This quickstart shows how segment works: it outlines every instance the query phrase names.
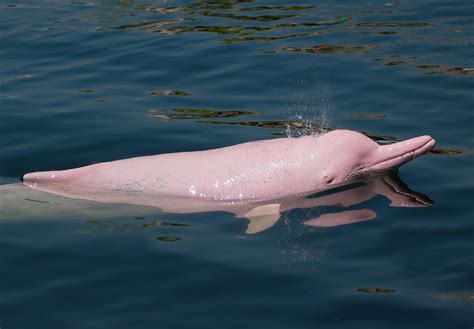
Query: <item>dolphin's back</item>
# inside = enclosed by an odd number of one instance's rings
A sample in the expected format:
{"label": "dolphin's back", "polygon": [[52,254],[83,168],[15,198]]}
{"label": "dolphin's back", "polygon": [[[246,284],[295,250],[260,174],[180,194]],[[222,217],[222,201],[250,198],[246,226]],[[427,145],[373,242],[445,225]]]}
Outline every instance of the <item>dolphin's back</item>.
{"label": "dolphin's back", "polygon": [[291,192],[291,186],[281,186],[281,178],[292,174],[296,189],[307,180],[304,176],[299,179],[295,172],[290,172],[303,163],[302,154],[306,148],[304,144],[314,140],[314,136],[296,139],[281,139],[252,142],[212,150],[176,153],[140,157],[101,163],[69,170],[40,172],[26,174],[23,178],[26,185],[54,193],[94,193],[101,190],[120,190],[141,193],[151,193],[172,196],[185,197],[196,196],[223,200],[257,198],[270,193],[272,197]]}

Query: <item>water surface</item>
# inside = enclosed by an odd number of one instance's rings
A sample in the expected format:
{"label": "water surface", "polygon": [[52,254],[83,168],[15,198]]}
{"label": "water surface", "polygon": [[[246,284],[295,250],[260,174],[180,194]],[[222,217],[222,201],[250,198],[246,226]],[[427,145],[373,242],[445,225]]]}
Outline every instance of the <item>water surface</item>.
{"label": "water surface", "polygon": [[474,6],[472,1],[298,1],[51,1],[0,1],[0,184],[18,183],[24,172],[63,169],[135,156],[215,148],[253,140],[294,136],[341,127],[364,132],[382,144],[430,133],[438,142],[437,150],[402,167],[399,174],[403,184],[432,200],[432,207],[390,207],[390,201],[381,194],[344,210],[370,209],[378,215],[375,219],[334,227],[311,227],[303,222],[341,210],[335,207],[325,206],[287,211],[274,226],[255,235],[245,234],[248,222],[229,213],[165,214],[152,207],[98,204],[6,192],[0,195],[0,324],[1,328],[195,328],[401,328],[471,328],[474,323],[473,227],[473,148],[474,65],[473,36]]}

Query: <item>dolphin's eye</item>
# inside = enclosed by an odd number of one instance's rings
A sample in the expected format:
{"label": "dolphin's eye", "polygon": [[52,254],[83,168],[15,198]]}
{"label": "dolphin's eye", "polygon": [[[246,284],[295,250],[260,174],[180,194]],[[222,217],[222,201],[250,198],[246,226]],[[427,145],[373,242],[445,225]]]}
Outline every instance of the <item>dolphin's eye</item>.
{"label": "dolphin's eye", "polygon": [[324,182],[327,184],[331,184],[334,180],[334,177],[326,175],[324,175],[323,180],[324,178]]}

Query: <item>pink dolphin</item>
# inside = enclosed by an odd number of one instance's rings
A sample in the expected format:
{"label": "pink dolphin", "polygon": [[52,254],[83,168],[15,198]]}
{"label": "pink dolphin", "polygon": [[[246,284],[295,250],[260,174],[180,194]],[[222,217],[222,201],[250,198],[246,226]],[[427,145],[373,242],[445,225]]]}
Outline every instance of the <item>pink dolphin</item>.
{"label": "pink dolphin", "polygon": [[176,153],[140,157],[96,164],[69,170],[40,172],[26,174],[23,178],[24,185],[47,192],[75,198],[94,199],[94,195],[108,194],[118,191],[125,195],[137,194],[157,197],[178,197],[216,201],[254,201],[275,199],[304,194],[314,191],[321,190],[349,182],[361,176],[365,177],[397,168],[410,160],[431,150],[436,142],[429,136],[422,136],[384,146],[379,145],[360,133],[348,130],[335,130],[318,137],[311,136],[250,142],[223,148],[203,151]]}

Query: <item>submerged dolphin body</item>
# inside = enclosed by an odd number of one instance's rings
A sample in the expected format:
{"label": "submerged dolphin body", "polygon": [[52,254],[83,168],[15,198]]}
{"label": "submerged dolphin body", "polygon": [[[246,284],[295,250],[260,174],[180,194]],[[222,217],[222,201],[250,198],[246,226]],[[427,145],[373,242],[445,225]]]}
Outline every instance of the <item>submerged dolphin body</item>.
{"label": "submerged dolphin body", "polygon": [[336,130],[317,137],[311,136],[251,142],[223,148],[203,151],[176,153],[141,157],[101,163],[69,170],[40,172],[26,174],[23,178],[24,185],[47,192],[69,197],[93,200],[99,198],[105,201],[110,193],[112,199],[117,199],[117,194],[123,194],[128,200],[134,195],[141,199],[145,196],[152,198],[178,197],[216,201],[253,201],[274,199],[304,194],[314,191],[321,190],[349,182],[359,177],[385,172],[398,167],[412,159],[431,150],[436,142],[429,136],[422,136],[389,145],[381,146],[362,134],[348,130]]}
{"label": "submerged dolphin body", "polygon": [[[395,171],[384,175],[366,178],[354,183],[305,195],[297,195],[272,200],[258,201],[219,202],[198,198],[160,197],[145,194],[141,195],[122,193],[118,191],[87,196],[88,200],[67,198],[26,187],[21,184],[0,185],[0,219],[29,219],[80,218],[84,220],[107,220],[120,218],[155,217],[159,207],[163,212],[178,214],[212,212],[225,212],[232,213],[239,218],[245,218],[249,220],[246,233],[253,234],[261,232],[273,226],[285,213],[284,218],[295,217],[301,218],[306,226],[321,227],[332,227],[370,220],[376,217],[376,213],[370,209],[352,209],[352,207],[365,202],[379,195],[385,196],[393,207],[426,207],[434,204],[426,195],[411,190],[398,176]],[[292,212],[298,209],[308,209],[302,212]]]}

